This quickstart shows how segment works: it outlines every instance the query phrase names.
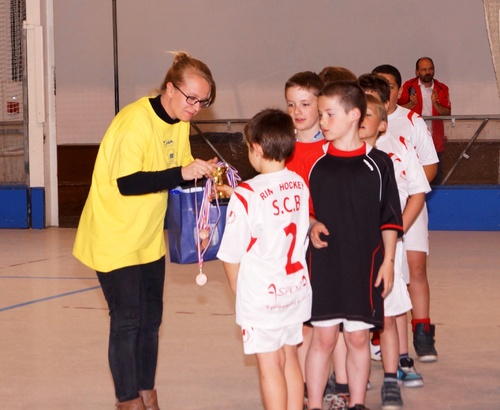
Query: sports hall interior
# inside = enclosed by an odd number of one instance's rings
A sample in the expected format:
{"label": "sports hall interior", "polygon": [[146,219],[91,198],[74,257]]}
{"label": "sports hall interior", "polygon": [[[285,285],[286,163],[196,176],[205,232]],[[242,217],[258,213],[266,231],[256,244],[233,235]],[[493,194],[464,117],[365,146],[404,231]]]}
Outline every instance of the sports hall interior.
{"label": "sports hall interior", "polygon": [[[4,78],[9,56],[0,67],[0,345],[0,409],[53,409],[102,410],[113,408],[114,394],[107,359],[109,318],[106,304],[95,273],[71,256],[78,219],[89,188],[93,165],[100,141],[116,111],[142,96],[155,93],[172,61],[168,51],[184,50],[208,64],[218,85],[216,103],[196,116],[191,138],[193,154],[208,160],[217,151],[246,178],[252,174],[240,136],[246,120],[265,107],[286,108],[283,93],[285,81],[296,72],[307,70],[318,72],[327,65],[343,66],[360,75],[385,62],[399,68],[404,81],[414,76],[415,60],[423,55],[434,58],[436,78],[450,86],[453,115],[444,120],[448,143],[442,162],[447,181],[428,196],[430,213],[428,272],[431,290],[431,316],[436,325],[437,363],[415,363],[426,384],[421,388],[402,388],[404,410],[500,408],[500,165],[500,0],[440,1],[355,0],[269,1],[191,0],[180,2],[122,0],[118,1],[0,0],[0,23],[7,28],[9,13],[22,3],[26,10],[24,30],[27,38],[27,84],[21,88]],[[196,285],[197,264],[172,264],[167,253],[166,281],[156,386],[161,409],[262,409],[255,358],[243,356],[239,326],[235,325],[234,299],[219,260],[205,261],[202,269],[209,279],[205,286]],[[380,410],[381,364],[373,361],[366,407]],[[20,204],[10,196],[19,186],[42,195]],[[0,55],[5,52],[2,42],[13,43],[8,29],[0,28]],[[24,105],[12,112],[14,98],[24,98]],[[12,226],[15,218],[22,219],[27,225]],[[22,181],[12,180],[18,173]]]}

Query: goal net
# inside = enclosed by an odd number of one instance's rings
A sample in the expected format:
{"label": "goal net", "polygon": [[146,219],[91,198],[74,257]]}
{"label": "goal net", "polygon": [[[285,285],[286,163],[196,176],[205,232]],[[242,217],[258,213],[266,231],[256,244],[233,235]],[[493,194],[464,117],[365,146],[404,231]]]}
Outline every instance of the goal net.
{"label": "goal net", "polygon": [[0,185],[26,184],[26,143],[27,139],[24,134],[23,120],[24,116],[23,89],[24,64],[23,47],[23,22],[26,17],[25,0],[0,0],[0,139]]}
{"label": "goal net", "polygon": [[0,96],[2,103],[2,108],[0,111],[0,121],[22,121],[23,117],[23,62],[22,39],[23,20],[25,19],[25,0],[0,0],[0,60],[2,63],[0,66]]}

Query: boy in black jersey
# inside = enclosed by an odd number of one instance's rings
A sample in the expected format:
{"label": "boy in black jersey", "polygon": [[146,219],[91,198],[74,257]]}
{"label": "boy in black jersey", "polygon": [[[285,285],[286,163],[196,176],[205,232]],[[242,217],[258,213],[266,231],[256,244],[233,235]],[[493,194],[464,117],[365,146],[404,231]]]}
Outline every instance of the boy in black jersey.
{"label": "boy in black jersey", "polygon": [[370,367],[369,328],[383,326],[383,299],[392,289],[394,273],[394,256],[397,237],[402,235],[402,216],[392,162],[388,155],[365,144],[359,137],[358,130],[366,112],[366,98],[360,87],[352,81],[340,81],[327,86],[319,93],[318,106],[322,131],[329,143],[326,151],[319,157],[308,157],[304,162],[302,173],[309,182],[312,203],[310,236],[312,245],[310,270],[313,293],[312,323],[314,327],[313,336],[306,363],[306,377],[310,409],[321,408],[323,390],[328,377],[328,361],[336,342],[341,323],[348,350],[347,363],[350,396],[349,407],[355,409],[363,409]]}

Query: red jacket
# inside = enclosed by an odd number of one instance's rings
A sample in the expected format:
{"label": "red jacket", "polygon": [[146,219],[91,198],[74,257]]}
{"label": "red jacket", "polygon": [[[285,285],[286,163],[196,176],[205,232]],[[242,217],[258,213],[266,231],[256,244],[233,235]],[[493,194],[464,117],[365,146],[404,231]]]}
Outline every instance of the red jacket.
{"label": "red jacket", "polygon": [[[413,86],[417,96],[417,105],[411,110],[421,115],[422,113],[422,95],[419,83],[419,78],[416,77],[405,82],[402,89],[401,97],[397,100],[399,105],[405,105],[410,101],[409,90]],[[434,144],[437,152],[440,153],[445,150],[445,142],[446,138],[444,134],[444,125],[442,120],[432,120],[432,135]],[[433,88],[437,91],[439,104],[451,110],[451,104],[449,96],[449,88],[444,84],[434,79],[434,83]],[[433,105],[432,110],[432,115],[435,116],[440,115]]]}

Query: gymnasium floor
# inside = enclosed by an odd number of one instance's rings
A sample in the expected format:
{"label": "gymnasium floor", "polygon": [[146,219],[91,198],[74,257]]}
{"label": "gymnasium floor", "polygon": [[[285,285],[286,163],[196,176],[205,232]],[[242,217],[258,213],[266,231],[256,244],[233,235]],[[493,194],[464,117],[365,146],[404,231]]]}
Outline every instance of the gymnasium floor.
{"label": "gymnasium floor", "polygon": [[[69,409],[96,410],[114,409],[114,398],[112,383],[107,363],[108,316],[106,306],[94,272],[77,262],[70,254],[76,229],[51,228],[44,230],[0,230],[0,409],[68,410]],[[448,232],[434,231],[430,233],[431,251],[428,267],[432,292],[431,311],[436,330],[439,362],[430,364],[416,363],[417,369],[424,375],[425,387],[415,389],[403,388],[404,410],[438,409],[500,409],[500,232]],[[164,323],[162,327],[157,386],[162,410],[187,409],[262,410],[255,359],[242,354],[239,330],[234,322],[233,296],[228,288],[220,261],[205,263],[208,282],[203,288],[195,285],[196,265],[167,265]],[[371,380],[373,388],[367,392],[366,404],[371,410],[380,409],[381,364],[373,362]]]}

